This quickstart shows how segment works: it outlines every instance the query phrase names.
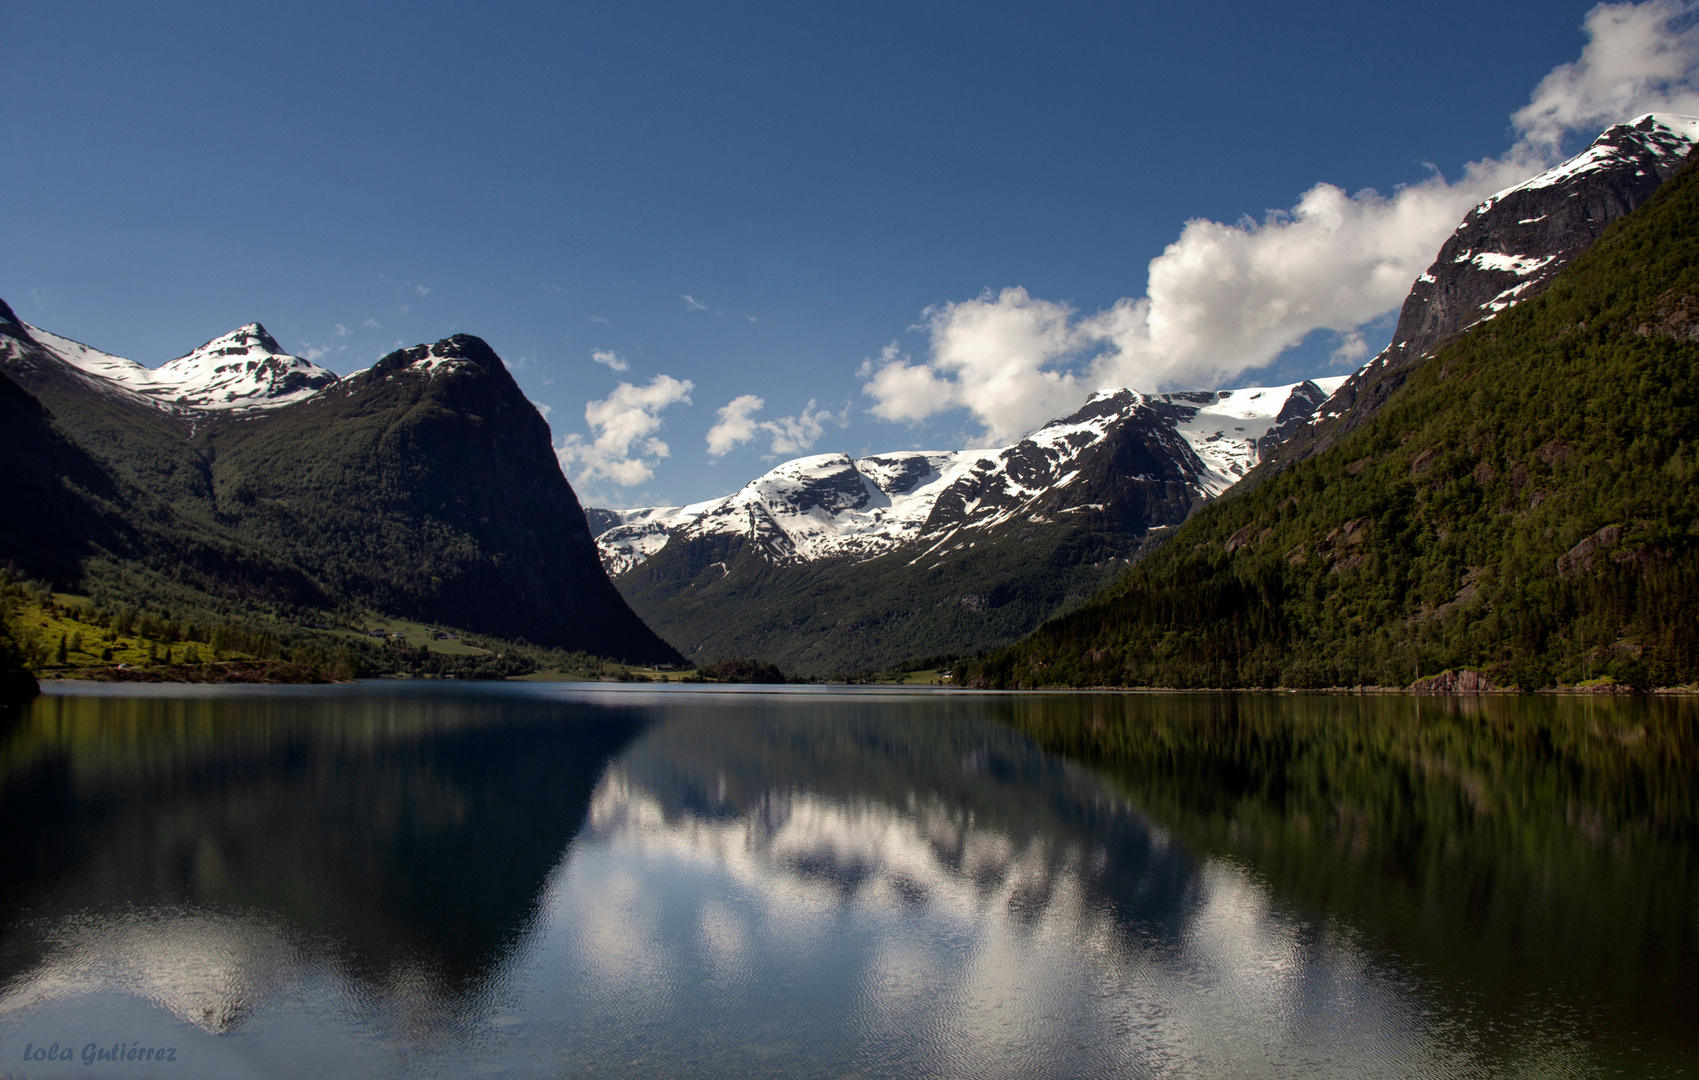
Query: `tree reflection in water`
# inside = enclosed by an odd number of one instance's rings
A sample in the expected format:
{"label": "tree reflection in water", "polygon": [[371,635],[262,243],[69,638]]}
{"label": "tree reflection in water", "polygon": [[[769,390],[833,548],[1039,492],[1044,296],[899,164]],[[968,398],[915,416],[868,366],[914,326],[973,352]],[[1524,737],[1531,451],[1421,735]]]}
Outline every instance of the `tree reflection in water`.
{"label": "tree reflection in water", "polygon": [[514,686],[471,688],[374,686],[302,692],[47,698],[2,734],[0,877],[0,1054],[35,1031],[121,1026],[186,1040],[181,1076],[312,1070],[325,1075],[513,1074],[714,1075],[1466,1075],[1508,1067],[1563,1073],[1627,1065],[1642,1072],[1692,1056],[1694,944],[1694,712],[1684,704],[1509,699],[1467,703],[1389,698],[642,693]]}

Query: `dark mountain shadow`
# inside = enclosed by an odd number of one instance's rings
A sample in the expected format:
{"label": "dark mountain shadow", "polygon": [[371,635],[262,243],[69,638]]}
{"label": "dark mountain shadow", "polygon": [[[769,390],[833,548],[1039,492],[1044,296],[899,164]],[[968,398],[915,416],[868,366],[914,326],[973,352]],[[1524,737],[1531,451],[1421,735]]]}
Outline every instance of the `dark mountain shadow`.
{"label": "dark mountain shadow", "polygon": [[43,947],[18,924],[32,915],[86,910],[90,915],[189,907],[252,916],[307,939],[330,938],[354,978],[380,982],[400,965],[425,971],[440,993],[474,993],[532,918],[541,890],[583,821],[593,787],[606,765],[644,728],[644,714],[514,698],[477,697],[448,692],[401,700],[362,695],[193,698],[43,698],[5,731],[0,765],[0,910],[11,915],[0,954],[0,982],[38,965]]}

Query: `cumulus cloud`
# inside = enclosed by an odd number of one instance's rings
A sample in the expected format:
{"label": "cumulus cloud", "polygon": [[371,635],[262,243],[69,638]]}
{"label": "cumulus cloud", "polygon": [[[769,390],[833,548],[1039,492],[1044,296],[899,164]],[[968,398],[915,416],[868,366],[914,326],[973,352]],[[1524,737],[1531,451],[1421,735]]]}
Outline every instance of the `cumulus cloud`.
{"label": "cumulus cloud", "polygon": [[847,407],[840,415],[818,407],[815,399],[810,399],[800,415],[757,421],[754,416],[764,408],[766,402],[756,394],[739,395],[717,411],[717,421],[707,434],[707,444],[710,455],[721,458],[737,446],[760,437],[768,437],[771,452],[777,455],[794,454],[811,449],[824,431],[827,421],[844,427],[848,418]]}
{"label": "cumulus cloud", "polygon": [[1699,86],[1695,86],[1695,72],[1699,67],[1699,6],[1689,0],[1652,0],[1639,4],[1600,4],[1587,14],[1584,25],[1589,40],[1577,60],[1554,69],[1537,86],[1528,105],[1513,115],[1513,123],[1528,143],[1556,150],[1566,133],[1604,127],[1652,110],[1699,116]]}
{"label": "cumulus cloud", "polygon": [[606,366],[617,372],[624,372],[628,370],[629,366],[628,362],[612,350],[594,350],[591,355],[592,361]]}
{"label": "cumulus cloud", "polygon": [[1361,330],[1352,330],[1341,336],[1340,340],[1330,356],[1330,362],[1336,366],[1347,367],[1357,366],[1368,354],[1369,348]]}
{"label": "cumulus cloud", "polygon": [[1588,134],[1651,109],[1699,114],[1699,32],[1693,26],[1697,0],[1652,0],[1643,4],[1600,5],[1586,17],[1587,44],[1579,60],[1550,72],[1513,120],[1520,137],[1502,157],[1469,163],[1454,181],[1436,173],[1386,195],[1320,183],[1302,194],[1293,207],[1231,224],[1199,219],[1185,223],[1179,237],[1149,264],[1146,294],[1088,315],[1013,287],[925,312],[930,354],[919,362],[891,351],[863,367],[863,392],[873,399],[872,413],[887,420],[915,422],[944,411],[965,407],[983,426],[987,441],[1006,441],[1076,406],[1089,389],[1125,386],[1148,390],[1221,386],[1263,366],[1319,329],[1336,334],[1335,363],[1355,363],[1368,354],[1363,327],[1395,310],[1465,213],[1478,202],[1556,162],[1564,133]]}
{"label": "cumulus cloud", "polygon": [[341,337],[348,336],[353,332],[343,324],[337,323],[333,328],[336,336]]}
{"label": "cumulus cloud", "polygon": [[770,451],[778,455],[795,454],[811,449],[822,434],[826,422],[832,422],[841,427],[847,425],[848,415],[847,409],[841,414],[834,414],[825,408],[817,408],[815,400],[810,398],[801,414],[760,423],[761,430],[771,436]]}
{"label": "cumulus cloud", "polygon": [[752,416],[765,407],[764,399],[754,394],[744,394],[737,397],[717,410],[717,420],[706,436],[709,453],[716,457],[724,456],[737,446],[753,439],[757,433],[757,423]]}
{"label": "cumulus cloud", "polygon": [[655,436],[661,425],[661,413],[673,404],[691,404],[692,382],[657,374],[647,385],[639,387],[622,381],[607,398],[589,402],[585,408],[585,419],[591,433],[588,439],[576,433],[568,435],[556,451],[562,467],[579,483],[594,479],[606,479],[622,486],[633,486],[651,480],[655,462],[670,455],[668,445]]}
{"label": "cumulus cloud", "polygon": [[932,351],[930,361],[917,364],[887,348],[865,391],[875,398],[874,414],[889,420],[914,421],[944,409],[965,405],[982,421],[990,438],[1001,441],[1017,435],[1077,401],[1081,393],[1076,375],[1053,368],[1058,362],[1072,358],[1091,341],[1090,334],[1075,323],[1076,310],[1065,304],[1031,298],[1024,288],[1015,287],[994,295],[988,291],[974,300],[936,306],[925,313]]}

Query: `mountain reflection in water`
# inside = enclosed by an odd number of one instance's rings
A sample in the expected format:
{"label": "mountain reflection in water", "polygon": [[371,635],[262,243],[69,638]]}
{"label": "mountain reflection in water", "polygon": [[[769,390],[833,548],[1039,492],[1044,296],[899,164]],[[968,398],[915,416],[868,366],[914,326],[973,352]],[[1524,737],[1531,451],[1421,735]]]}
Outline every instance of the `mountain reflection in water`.
{"label": "mountain reflection in water", "polygon": [[1691,1056],[1695,957],[1691,710],[1639,703],[1582,712],[1469,712],[1395,699],[668,693],[539,686],[447,687],[373,684],[315,690],[48,696],[0,735],[0,902],[0,1076],[102,1075],[80,1064],[20,1061],[23,1045],[129,1039],[180,1047],[168,1076],[415,1075],[1447,1076],[1511,1070],[1571,1076],[1619,1066],[1650,1073]]}

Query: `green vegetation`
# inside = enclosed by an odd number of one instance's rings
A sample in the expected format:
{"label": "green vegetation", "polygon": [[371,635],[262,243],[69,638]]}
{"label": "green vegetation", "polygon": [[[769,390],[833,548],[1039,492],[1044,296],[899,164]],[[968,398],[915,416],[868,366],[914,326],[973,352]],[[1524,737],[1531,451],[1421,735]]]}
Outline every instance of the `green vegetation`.
{"label": "green vegetation", "polygon": [[777,666],[758,660],[743,658],[729,658],[703,665],[694,673],[696,680],[745,684],[783,684],[789,681],[784,673]]}
{"label": "green vegetation", "polygon": [[1051,616],[1084,602],[1116,578],[1138,545],[1099,512],[1087,511],[1048,524],[1021,523],[976,539],[973,546],[916,562],[916,552],[904,549],[861,563],[836,561],[778,567],[750,549],[743,537],[716,536],[664,547],[654,558],[622,576],[617,583],[634,610],[690,660],[701,662],[718,653],[760,657],[800,676],[845,681],[853,672],[881,670],[917,654],[971,651],[1013,642]]}
{"label": "green vegetation", "polygon": [[10,595],[0,597],[0,708],[24,703],[39,693],[39,687],[29,668],[25,650],[20,644],[14,629],[15,615]]}
{"label": "green vegetation", "polygon": [[135,681],[233,681],[318,682],[380,676],[491,679],[548,671],[592,679],[625,669],[588,654],[551,650],[368,614],[329,622],[296,621],[240,608],[225,617],[194,606],[180,610],[140,607],[103,596],[88,597],[56,592],[44,583],[14,580],[10,571],[0,569],[0,598],[9,630],[3,645],[24,669],[48,677]]}
{"label": "green vegetation", "polygon": [[1026,641],[961,668],[962,682],[985,686],[1116,685],[1198,687],[1402,685],[1446,669],[1475,668],[1500,685],[1535,689],[1604,677],[1634,688],[1699,682],[1699,384],[1692,316],[1699,303],[1699,176],[1690,165],[1637,211],[1616,223],[1540,296],[1466,333],[1419,367],[1371,421],[1329,450],[1199,512],[1171,540],[1089,605],[1043,627]]}
{"label": "green vegetation", "polygon": [[[489,678],[549,666],[582,669],[587,649],[643,661],[674,661],[677,655],[633,616],[602,572],[578,503],[552,456],[546,426],[486,344],[458,337],[432,347],[460,357],[448,370],[400,375],[420,350],[393,353],[368,373],[308,401],[262,416],[179,418],[96,392],[51,359],[18,359],[0,385],[0,503],[32,509],[0,518],[0,563],[108,611],[147,611],[173,624],[271,636],[272,645],[216,649],[255,662],[307,648],[324,672],[350,671],[334,657],[351,650],[357,671]],[[141,665],[159,663],[111,640],[88,663]],[[88,667],[70,646],[71,625],[65,624],[66,660],[58,664],[58,636],[44,642],[37,666]],[[462,628],[488,637],[488,647],[438,638],[424,639],[425,626]],[[388,643],[380,650],[363,634],[381,622]]]}

